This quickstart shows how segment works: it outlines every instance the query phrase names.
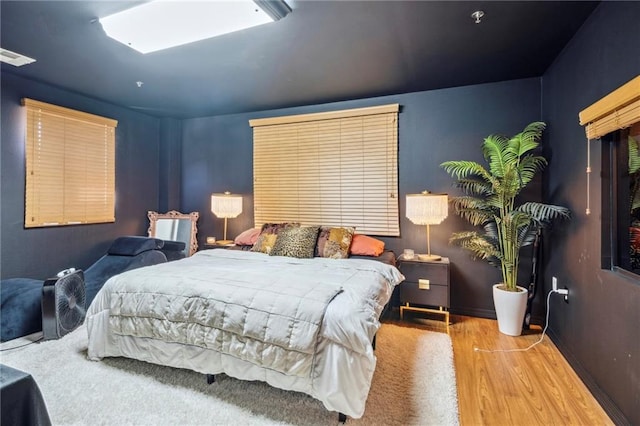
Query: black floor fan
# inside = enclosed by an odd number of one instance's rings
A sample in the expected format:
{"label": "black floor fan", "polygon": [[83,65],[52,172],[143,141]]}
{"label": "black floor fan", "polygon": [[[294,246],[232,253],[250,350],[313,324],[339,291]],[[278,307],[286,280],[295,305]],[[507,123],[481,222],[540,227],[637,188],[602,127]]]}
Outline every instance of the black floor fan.
{"label": "black floor fan", "polygon": [[533,301],[536,295],[538,284],[539,269],[541,261],[542,251],[542,235],[541,228],[537,230],[533,244],[532,257],[532,267],[530,281],[528,287],[528,294],[527,305],[524,318],[523,329],[528,330],[531,324],[532,306]]}
{"label": "black floor fan", "polygon": [[82,324],[85,317],[86,309],[85,305],[86,299],[84,277],[83,271],[71,268],[60,272],[56,277],[48,279],[43,283],[41,309],[42,307],[42,328],[45,340],[57,339],[69,333]]}

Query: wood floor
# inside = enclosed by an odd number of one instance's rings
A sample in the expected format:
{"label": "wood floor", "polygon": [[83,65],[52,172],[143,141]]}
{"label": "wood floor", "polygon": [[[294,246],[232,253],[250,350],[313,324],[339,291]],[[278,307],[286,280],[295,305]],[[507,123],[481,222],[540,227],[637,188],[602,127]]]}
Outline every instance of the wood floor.
{"label": "wood floor", "polygon": [[[534,326],[517,338],[500,334],[495,320],[458,316],[452,316],[450,332],[454,349],[460,418],[460,425],[614,425],[609,418],[549,338],[545,336],[544,341],[525,352],[489,352],[475,351],[474,347],[489,350],[506,350],[524,348],[539,340],[542,331],[540,327]],[[447,332],[442,322],[424,319],[423,314],[414,314],[407,318],[419,327],[434,331]]]}

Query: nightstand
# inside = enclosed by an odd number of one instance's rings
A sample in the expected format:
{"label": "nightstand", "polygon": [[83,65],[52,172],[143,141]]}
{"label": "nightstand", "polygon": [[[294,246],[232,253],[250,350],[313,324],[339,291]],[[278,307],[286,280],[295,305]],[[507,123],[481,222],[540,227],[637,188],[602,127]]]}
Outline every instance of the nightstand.
{"label": "nightstand", "polygon": [[400,316],[403,320],[404,310],[419,312],[424,312],[443,315],[449,334],[450,278],[450,263],[448,258],[444,257],[438,261],[422,261],[417,258],[407,259],[402,254],[397,260],[397,267],[406,278],[400,285]]}

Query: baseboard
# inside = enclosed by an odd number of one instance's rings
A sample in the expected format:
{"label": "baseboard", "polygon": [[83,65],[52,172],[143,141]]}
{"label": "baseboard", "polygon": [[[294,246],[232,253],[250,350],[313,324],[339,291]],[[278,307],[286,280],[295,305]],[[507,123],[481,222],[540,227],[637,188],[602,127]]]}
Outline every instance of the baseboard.
{"label": "baseboard", "polygon": [[580,378],[607,414],[616,425],[627,425],[631,426],[631,423],[611,399],[597,384],[591,375],[586,371],[568,348],[560,341],[551,328],[547,334],[575,372]]}
{"label": "baseboard", "polygon": [[[497,318],[494,310],[473,308],[453,308],[453,306],[450,310],[451,315],[456,315],[476,317],[496,320]],[[536,315],[531,317],[531,324],[538,325],[544,328],[545,317]],[[399,307],[394,307],[397,312]]]}
{"label": "baseboard", "polygon": [[470,308],[460,308],[456,307],[450,309],[450,313],[456,315],[469,316],[482,318],[493,319],[497,319],[495,311],[486,309]]}

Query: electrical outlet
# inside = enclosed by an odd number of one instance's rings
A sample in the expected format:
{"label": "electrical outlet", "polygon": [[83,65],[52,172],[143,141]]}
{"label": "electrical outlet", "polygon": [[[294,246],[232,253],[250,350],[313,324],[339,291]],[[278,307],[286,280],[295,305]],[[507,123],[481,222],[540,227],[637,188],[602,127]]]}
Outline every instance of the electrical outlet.
{"label": "electrical outlet", "polygon": [[563,300],[564,298],[565,303],[569,303],[568,299],[569,291],[567,287],[565,285],[564,289],[558,289],[558,283],[557,279],[554,275],[552,278],[552,292],[554,292],[563,295]]}

